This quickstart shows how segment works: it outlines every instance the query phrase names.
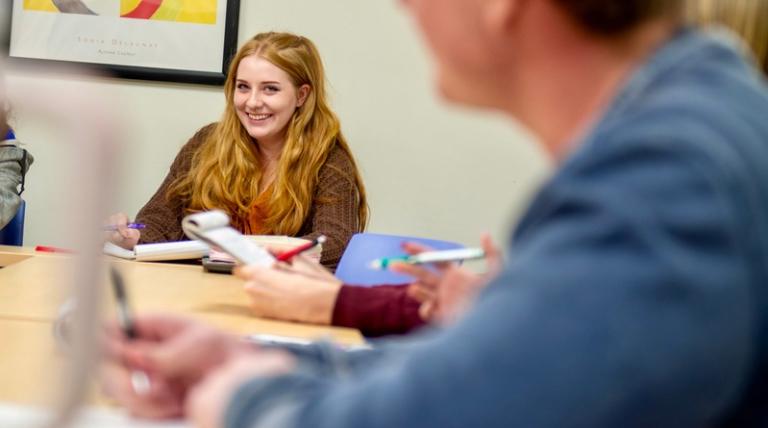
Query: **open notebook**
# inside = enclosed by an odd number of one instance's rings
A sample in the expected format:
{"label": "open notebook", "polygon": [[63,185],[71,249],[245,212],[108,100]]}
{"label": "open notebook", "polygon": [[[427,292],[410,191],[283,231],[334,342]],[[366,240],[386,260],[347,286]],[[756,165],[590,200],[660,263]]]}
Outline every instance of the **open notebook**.
{"label": "open notebook", "polygon": [[[229,226],[229,218],[224,212],[215,210],[187,215],[181,224],[186,234],[194,240],[136,245],[133,250],[127,250],[109,242],[104,243],[103,253],[125,259],[139,261],[163,261],[197,259],[210,255],[211,261],[235,264],[235,259],[232,255],[238,255],[240,263],[270,266],[275,262],[271,253],[278,254],[310,241],[304,239],[285,236],[244,236]],[[309,257],[319,262],[322,249],[320,244],[305,253]]]}
{"label": "open notebook", "polygon": [[134,250],[128,250],[108,242],[104,244],[103,251],[105,254],[125,259],[139,261],[164,261],[194,259],[199,259],[209,253],[209,246],[199,241],[178,241],[173,242],[146,244],[135,245]]}

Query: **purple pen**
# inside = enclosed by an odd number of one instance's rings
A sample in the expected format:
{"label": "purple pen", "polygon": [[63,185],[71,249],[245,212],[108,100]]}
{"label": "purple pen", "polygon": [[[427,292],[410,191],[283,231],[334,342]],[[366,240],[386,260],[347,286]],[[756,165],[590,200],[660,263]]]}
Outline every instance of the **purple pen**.
{"label": "purple pen", "polygon": [[[130,229],[143,229],[147,226],[146,225],[142,223],[129,223],[125,226]],[[104,225],[104,230],[109,231],[114,231],[118,230],[118,226],[116,225],[106,225],[105,227]]]}

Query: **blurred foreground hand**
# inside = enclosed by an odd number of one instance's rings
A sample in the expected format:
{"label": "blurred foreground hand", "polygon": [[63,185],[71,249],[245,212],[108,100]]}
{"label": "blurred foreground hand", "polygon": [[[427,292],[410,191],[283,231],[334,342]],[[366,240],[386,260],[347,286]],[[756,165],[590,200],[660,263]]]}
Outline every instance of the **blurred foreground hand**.
{"label": "blurred foreground hand", "polygon": [[[422,303],[419,311],[421,316],[425,321],[444,325],[454,323],[468,310],[477,294],[487,283],[497,275],[501,268],[502,261],[500,252],[487,233],[481,237],[481,245],[486,254],[487,272],[483,274],[478,274],[451,262],[433,264],[437,269],[431,269],[425,266],[415,265],[404,263],[393,263],[388,269],[415,277],[416,281],[409,288],[409,295]],[[407,243],[404,247],[405,251],[412,255],[431,250],[432,249],[416,243]]]}
{"label": "blurred foreground hand", "polygon": [[[191,389],[219,366],[242,354],[257,352],[255,347],[233,336],[196,321],[168,315],[147,315],[136,318],[135,323],[138,338],[128,340],[116,325],[107,327],[106,348],[106,361],[102,368],[102,385],[106,394],[128,409],[130,413],[137,416],[156,419],[182,416],[185,403]],[[147,391],[137,391],[131,377],[137,371],[144,371],[150,380]]]}

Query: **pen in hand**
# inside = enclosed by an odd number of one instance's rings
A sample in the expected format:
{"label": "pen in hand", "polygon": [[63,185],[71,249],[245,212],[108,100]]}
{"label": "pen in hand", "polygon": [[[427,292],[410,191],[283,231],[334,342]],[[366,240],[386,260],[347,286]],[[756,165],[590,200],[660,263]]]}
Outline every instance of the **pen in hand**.
{"label": "pen in hand", "polygon": [[[146,228],[146,225],[142,223],[128,223],[125,227],[129,229],[142,229]],[[116,231],[120,228],[118,227],[120,226],[112,224],[114,225],[105,225],[103,228],[104,231]]]}
{"label": "pen in hand", "polygon": [[[129,306],[123,278],[119,271],[114,266],[110,266],[110,274],[112,286],[117,304],[117,310],[118,322],[124,334],[128,340],[132,340],[138,337],[130,310]],[[132,370],[130,374],[130,380],[132,388],[137,395],[145,395],[150,392],[151,388],[150,378],[146,372],[141,370]]]}
{"label": "pen in hand", "polygon": [[112,265],[110,268],[111,281],[117,305],[117,311],[118,321],[121,328],[126,337],[130,339],[135,339],[137,336],[131,315],[127,300],[123,278],[119,271]]}
{"label": "pen in hand", "polygon": [[304,244],[298,246],[290,250],[281,253],[276,257],[277,261],[285,262],[290,260],[297,255],[309,250],[320,244],[324,243],[326,241],[326,237],[323,235],[321,235],[311,241]]}
{"label": "pen in hand", "polygon": [[460,249],[433,251],[428,251],[417,254],[382,258],[376,259],[370,262],[369,267],[373,269],[386,270],[392,263],[421,264],[446,262],[485,258],[485,252],[479,248],[464,248]]}

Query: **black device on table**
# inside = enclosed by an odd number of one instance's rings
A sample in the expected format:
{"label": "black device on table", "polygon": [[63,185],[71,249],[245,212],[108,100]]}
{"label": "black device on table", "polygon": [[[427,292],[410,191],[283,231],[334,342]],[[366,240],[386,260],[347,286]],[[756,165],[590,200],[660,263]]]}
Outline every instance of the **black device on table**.
{"label": "black device on table", "polygon": [[232,274],[234,268],[236,264],[232,262],[222,261],[211,261],[207,255],[202,258],[202,263],[203,267],[206,272],[226,274]]}

